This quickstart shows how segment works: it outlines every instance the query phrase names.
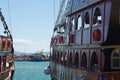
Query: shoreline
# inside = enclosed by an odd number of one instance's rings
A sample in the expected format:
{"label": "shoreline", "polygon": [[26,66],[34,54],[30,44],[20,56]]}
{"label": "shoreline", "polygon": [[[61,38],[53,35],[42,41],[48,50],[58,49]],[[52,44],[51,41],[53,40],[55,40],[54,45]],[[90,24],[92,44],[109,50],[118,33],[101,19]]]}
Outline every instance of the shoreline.
{"label": "shoreline", "polygon": [[25,61],[30,62],[49,62],[49,60],[43,60],[39,61],[29,60],[15,60],[16,63],[16,61],[20,62],[18,61],[25,62],[23,61],[27,62]]}

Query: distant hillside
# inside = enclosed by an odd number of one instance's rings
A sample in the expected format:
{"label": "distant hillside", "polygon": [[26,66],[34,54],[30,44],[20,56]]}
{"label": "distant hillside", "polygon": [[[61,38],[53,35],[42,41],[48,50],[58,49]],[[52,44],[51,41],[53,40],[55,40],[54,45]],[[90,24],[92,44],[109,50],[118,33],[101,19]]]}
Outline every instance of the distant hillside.
{"label": "distant hillside", "polygon": [[[18,51],[14,51],[14,54],[17,55],[26,55],[35,54],[33,53],[27,53]],[[44,52],[44,55],[50,55],[50,52]]]}
{"label": "distant hillside", "polygon": [[50,52],[44,52],[45,55],[50,55]]}
{"label": "distant hillside", "polygon": [[18,51],[14,51],[14,54],[17,55],[24,55],[27,54],[25,55],[29,54],[27,55],[32,54],[34,53],[27,53]]}

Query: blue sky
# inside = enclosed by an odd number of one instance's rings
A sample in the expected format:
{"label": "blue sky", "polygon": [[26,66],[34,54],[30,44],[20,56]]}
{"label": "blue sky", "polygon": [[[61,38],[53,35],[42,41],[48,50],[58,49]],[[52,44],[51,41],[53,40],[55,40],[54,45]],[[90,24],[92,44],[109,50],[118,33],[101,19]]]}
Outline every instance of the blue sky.
{"label": "blue sky", "polygon": [[[2,10],[4,16],[11,32],[13,36],[14,40],[14,46],[15,50],[23,52],[35,52],[39,51],[43,49],[45,51],[49,51],[49,46],[51,37],[53,32],[54,22],[54,7],[53,3],[54,0],[8,0],[0,0],[0,7]],[[55,17],[56,19],[58,12],[58,8],[60,0],[55,0]],[[0,21],[0,26],[3,27],[1,23]],[[9,6],[8,4],[9,1]]]}

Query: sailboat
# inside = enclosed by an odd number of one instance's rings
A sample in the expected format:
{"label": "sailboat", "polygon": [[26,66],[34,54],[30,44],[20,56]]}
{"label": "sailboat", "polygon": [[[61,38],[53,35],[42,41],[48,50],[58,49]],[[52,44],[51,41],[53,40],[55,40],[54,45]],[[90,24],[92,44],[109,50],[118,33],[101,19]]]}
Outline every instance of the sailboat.
{"label": "sailboat", "polygon": [[2,13],[0,9],[0,18],[4,28],[4,29],[3,33],[5,34],[0,34],[0,80],[12,80],[13,78],[14,73],[15,69],[14,60],[14,51],[13,42],[13,38],[8,27],[8,26]]}

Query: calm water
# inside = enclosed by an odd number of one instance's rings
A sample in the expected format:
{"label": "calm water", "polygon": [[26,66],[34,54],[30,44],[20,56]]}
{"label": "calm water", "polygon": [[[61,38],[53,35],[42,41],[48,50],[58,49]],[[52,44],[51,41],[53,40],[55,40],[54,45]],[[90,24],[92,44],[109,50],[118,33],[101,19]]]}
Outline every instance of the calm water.
{"label": "calm water", "polygon": [[48,66],[49,64],[49,62],[30,62],[24,61],[26,62],[22,61],[16,61],[15,64],[16,69],[15,74],[13,80],[50,80],[50,76],[49,75],[45,75],[44,72],[44,68]]}

